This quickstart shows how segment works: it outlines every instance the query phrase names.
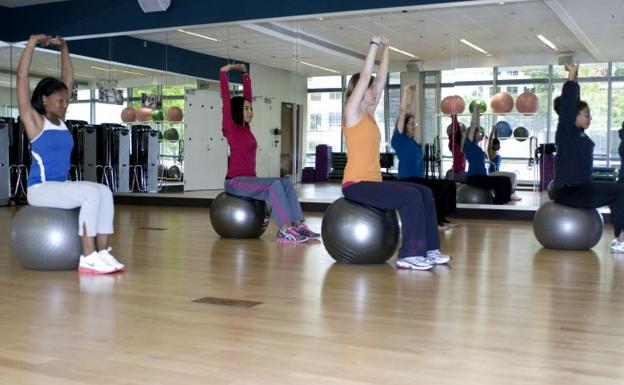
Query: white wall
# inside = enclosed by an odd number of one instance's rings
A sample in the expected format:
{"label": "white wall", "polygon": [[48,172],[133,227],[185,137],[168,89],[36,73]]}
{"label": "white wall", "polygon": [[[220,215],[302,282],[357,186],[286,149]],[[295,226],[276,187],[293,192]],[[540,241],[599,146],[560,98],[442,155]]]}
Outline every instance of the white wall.
{"label": "white wall", "polygon": [[[250,73],[252,83],[253,95],[257,98],[254,104],[254,116],[251,126],[258,143],[257,164],[257,175],[278,177],[280,173],[280,159],[281,143],[274,144],[274,137],[271,132],[275,128],[281,128],[281,106],[282,102],[294,103],[303,106],[303,118],[301,130],[302,139],[298,147],[303,149],[303,137],[306,125],[307,78],[288,71],[280,70],[257,64],[250,64]],[[271,98],[271,104],[265,103],[265,98]],[[303,164],[303,154],[300,164]]]}

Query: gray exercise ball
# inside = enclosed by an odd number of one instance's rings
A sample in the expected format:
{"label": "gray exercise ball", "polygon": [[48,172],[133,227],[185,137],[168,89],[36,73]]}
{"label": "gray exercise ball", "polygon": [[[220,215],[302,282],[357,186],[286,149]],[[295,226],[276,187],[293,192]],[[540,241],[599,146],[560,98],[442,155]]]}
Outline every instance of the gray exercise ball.
{"label": "gray exercise ball", "polygon": [[537,239],[544,247],[552,249],[573,250],[588,250],[595,246],[599,241],[602,235],[603,229],[603,219],[600,213],[594,209],[588,209],[576,208],[560,205],[551,201],[543,204],[536,212],[533,221],[533,227],[534,233]]}
{"label": "gray exercise ball", "polygon": [[396,210],[383,210],[360,204],[340,197],[328,207],[324,213],[321,232],[323,243],[330,256],[338,262],[353,264],[369,264],[384,263],[394,255],[400,246],[401,238],[401,227],[399,217]]}
{"label": "gray exercise ball", "polygon": [[213,227],[218,234],[223,238],[258,238],[264,233],[267,227],[270,214],[264,201],[243,197],[235,196],[222,191],[213,201],[210,206],[210,219]]}
{"label": "gray exercise ball", "polygon": [[550,181],[547,186],[547,194],[550,200],[554,200],[554,179]]}
{"label": "gray exercise ball", "polygon": [[457,203],[476,204],[493,204],[493,196],[490,190],[476,187],[464,184],[457,189],[456,194],[456,199]]}
{"label": "gray exercise ball", "polygon": [[73,270],[77,269],[82,251],[81,239],[78,235],[79,209],[66,210],[53,208],[29,206],[25,206],[16,213],[11,223],[11,245],[13,252],[22,266],[28,269],[43,270]]}

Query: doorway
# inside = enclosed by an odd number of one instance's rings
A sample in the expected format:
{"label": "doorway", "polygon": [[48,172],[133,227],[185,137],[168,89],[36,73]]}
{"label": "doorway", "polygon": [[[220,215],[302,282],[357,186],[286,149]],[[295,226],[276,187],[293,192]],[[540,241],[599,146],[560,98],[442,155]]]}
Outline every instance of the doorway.
{"label": "doorway", "polygon": [[302,106],[291,103],[282,103],[281,110],[281,140],[280,163],[280,176],[292,175],[294,183],[299,180],[299,170],[301,169],[300,158],[301,160],[300,146],[301,140]]}

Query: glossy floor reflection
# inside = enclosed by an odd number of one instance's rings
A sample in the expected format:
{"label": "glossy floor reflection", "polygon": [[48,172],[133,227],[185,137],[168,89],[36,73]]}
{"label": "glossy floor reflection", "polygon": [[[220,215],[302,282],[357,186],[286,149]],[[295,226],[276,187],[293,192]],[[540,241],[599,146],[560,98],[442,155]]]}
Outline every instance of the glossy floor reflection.
{"label": "glossy floor reflection", "polygon": [[[429,272],[397,271],[391,263],[373,266],[335,265],[320,242],[308,245],[277,245],[273,224],[260,240],[227,240],[218,238],[210,226],[207,209],[118,206],[113,251],[127,266],[127,272],[116,276],[81,276],[74,272],[43,272],[23,270],[9,251],[9,228],[14,209],[0,209],[0,256],[0,379],[9,384],[330,384],[618,384],[624,381],[623,353],[624,347],[624,258],[609,254],[612,227],[606,226],[602,240],[592,251],[572,252],[543,250],[534,238],[530,222],[471,220],[456,220],[460,225],[442,234],[443,250],[455,256],[452,266],[440,266]],[[255,307],[245,308],[191,302],[204,296],[263,302]],[[313,228],[320,229],[321,216],[312,213],[308,221]]]}

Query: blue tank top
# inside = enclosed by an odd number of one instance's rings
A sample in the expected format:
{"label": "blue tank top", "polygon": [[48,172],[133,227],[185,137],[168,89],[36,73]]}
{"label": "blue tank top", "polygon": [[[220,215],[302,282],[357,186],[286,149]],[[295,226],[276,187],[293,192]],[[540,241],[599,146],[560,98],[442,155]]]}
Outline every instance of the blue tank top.
{"label": "blue tank top", "polygon": [[31,142],[31,150],[32,160],[27,183],[28,187],[51,181],[55,181],[62,182],[66,181],[70,165],[71,153],[74,143],[71,135],[64,122],[57,125],[52,124],[49,120],[44,117],[44,124],[42,132],[35,138]]}

